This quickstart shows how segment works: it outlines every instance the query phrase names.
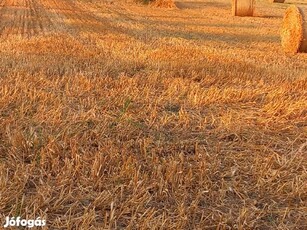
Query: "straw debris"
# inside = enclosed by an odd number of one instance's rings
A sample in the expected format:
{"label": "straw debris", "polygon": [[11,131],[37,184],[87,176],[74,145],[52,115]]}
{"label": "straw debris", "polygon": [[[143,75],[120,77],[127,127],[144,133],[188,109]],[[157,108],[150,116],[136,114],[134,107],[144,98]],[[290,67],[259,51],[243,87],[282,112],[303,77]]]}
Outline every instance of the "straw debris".
{"label": "straw debris", "polygon": [[284,0],[271,0],[272,3],[284,3],[286,1]]}
{"label": "straw debris", "polygon": [[162,8],[174,8],[176,7],[174,1],[175,0],[152,0],[150,1],[152,6]]}

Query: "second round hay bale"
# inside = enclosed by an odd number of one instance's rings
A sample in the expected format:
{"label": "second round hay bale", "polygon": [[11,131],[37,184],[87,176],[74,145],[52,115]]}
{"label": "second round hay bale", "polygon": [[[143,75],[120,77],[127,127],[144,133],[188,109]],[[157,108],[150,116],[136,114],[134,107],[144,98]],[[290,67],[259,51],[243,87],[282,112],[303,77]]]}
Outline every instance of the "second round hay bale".
{"label": "second round hay bale", "polygon": [[254,0],[232,0],[232,15],[235,16],[253,16],[254,12]]}
{"label": "second round hay bale", "polygon": [[283,21],[281,32],[281,43],[284,50],[284,51],[288,53],[307,52],[307,8],[299,7],[293,5],[289,7],[288,7],[286,11],[284,16]]}

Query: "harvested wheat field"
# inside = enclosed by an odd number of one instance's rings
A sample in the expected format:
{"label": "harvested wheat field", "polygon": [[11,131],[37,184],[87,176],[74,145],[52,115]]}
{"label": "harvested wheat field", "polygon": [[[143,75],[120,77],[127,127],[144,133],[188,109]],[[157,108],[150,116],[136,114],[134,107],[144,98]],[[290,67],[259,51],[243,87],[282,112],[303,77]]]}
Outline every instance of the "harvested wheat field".
{"label": "harvested wheat field", "polygon": [[289,5],[306,6],[307,2],[290,0],[283,4],[274,4],[266,0],[258,0],[252,17],[232,17],[232,2],[228,0],[177,0],[173,8],[160,8],[131,1],[13,0],[2,0],[0,7],[0,212],[1,228],[9,222],[9,229],[18,229],[17,223],[30,225],[32,220],[45,220],[46,224],[33,229],[271,229],[307,229],[307,53],[288,55],[281,49],[280,32],[284,14]]}

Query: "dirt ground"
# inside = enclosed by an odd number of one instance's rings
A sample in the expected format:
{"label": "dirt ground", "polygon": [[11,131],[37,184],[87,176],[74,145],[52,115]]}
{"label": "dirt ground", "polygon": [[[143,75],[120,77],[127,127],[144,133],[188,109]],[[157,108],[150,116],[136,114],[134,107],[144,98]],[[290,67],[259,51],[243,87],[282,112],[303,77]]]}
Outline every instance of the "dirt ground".
{"label": "dirt ground", "polygon": [[291,3],[307,7],[307,2],[291,0],[282,4],[261,0],[257,1],[254,17],[232,17],[230,0],[179,0],[174,9],[160,9],[128,1],[68,0],[0,0],[0,222],[3,226],[6,216],[33,219],[40,217],[47,221],[46,229],[307,229],[307,54],[286,55],[281,48],[279,35],[284,11]]}

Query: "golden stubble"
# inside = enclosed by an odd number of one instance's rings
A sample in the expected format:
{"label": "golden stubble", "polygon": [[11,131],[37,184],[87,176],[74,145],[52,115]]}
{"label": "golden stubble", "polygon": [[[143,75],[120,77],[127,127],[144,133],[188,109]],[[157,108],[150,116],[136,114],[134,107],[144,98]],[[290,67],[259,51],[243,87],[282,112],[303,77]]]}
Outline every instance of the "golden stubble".
{"label": "golden stubble", "polygon": [[[253,18],[232,18],[231,3],[224,1],[191,2],[183,0],[176,9],[157,9],[135,4],[40,0],[39,7],[29,1],[19,10],[20,2],[7,3],[0,13],[14,11],[18,15],[33,6],[38,11],[29,18],[29,28],[2,31],[0,45],[0,217],[21,215],[25,218],[46,217],[49,229],[207,229],[303,228],[306,221],[306,142],[307,136],[306,53],[287,57],[280,48],[279,30],[284,11],[279,4],[268,8],[263,2]],[[15,28],[23,27],[21,23],[13,19],[11,26]],[[40,17],[41,27],[31,22]]]}

